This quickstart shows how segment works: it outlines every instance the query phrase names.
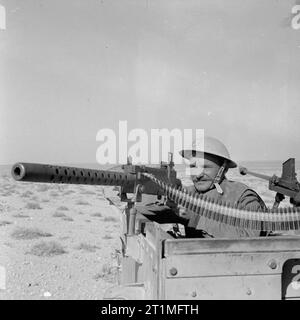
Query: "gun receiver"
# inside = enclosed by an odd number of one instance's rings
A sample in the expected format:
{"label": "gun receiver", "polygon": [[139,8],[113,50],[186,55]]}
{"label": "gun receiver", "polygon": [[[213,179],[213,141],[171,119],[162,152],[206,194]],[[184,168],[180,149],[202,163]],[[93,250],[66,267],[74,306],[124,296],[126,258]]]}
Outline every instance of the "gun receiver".
{"label": "gun receiver", "polygon": [[284,162],[282,166],[283,168],[281,178],[275,175],[269,176],[262,174],[253,172],[244,167],[239,167],[240,174],[244,175],[249,174],[256,177],[264,179],[269,181],[269,189],[276,192],[275,200],[273,208],[278,208],[279,204],[284,198],[284,196],[290,197],[290,202],[298,207],[300,204],[300,185],[296,178],[295,165],[295,158],[291,158]]}

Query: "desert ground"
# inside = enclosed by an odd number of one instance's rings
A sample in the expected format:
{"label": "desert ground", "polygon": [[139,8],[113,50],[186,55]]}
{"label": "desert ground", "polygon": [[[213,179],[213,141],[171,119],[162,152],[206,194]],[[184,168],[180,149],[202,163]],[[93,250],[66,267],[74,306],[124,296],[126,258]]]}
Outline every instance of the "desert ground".
{"label": "desert ground", "polygon": [[118,212],[112,208],[105,196],[114,194],[111,187],[105,190],[102,186],[56,185],[21,182],[15,182],[8,173],[4,173],[1,178],[0,227],[0,265],[6,268],[6,290],[0,290],[0,299],[103,299],[104,290],[116,283],[116,252],[119,248],[119,238],[120,218]]}
{"label": "desert ground", "polygon": [[[120,215],[115,207],[110,204],[106,197],[117,197],[113,187],[73,185],[61,185],[21,182],[17,182],[13,180],[8,169],[2,170],[0,185],[0,268],[5,268],[5,288],[0,288],[0,299],[103,299],[104,292],[109,287],[117,283],[117,264],[116,253],[120,248],[119,234],[121,230]],[[235,170],[228,177],[244,182],[257,191],[268,206],[272,205],[275,194],[268,190],[267,182],[250,176],[242,177]],[[287,199],[283,205],[288,205]]]}

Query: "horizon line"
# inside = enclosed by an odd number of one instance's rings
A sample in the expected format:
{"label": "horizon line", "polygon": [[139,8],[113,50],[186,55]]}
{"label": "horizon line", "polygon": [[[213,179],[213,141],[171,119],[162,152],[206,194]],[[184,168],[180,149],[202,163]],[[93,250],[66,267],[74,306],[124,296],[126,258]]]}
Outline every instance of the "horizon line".
{"label": "horizon line", "polygon": [[[53,162],[49,163],[39,162],[36,163],[52,164],[56,163],[58,165],[78,164],[98,164],[99,166],[108,165],[115,165],[113,166],[121,165],[125,165],[122,163],[118,163],[112,164],[106,163],[108,164],[100,164],[95,161],[96,162]],[[280,159],[276,159],[274,160],[235,160],[235,162],[283,162],[289,159],[284,160]],[[0,166],[11,166],[17,162],[13,162],[15,163],[0,163]],[[295,159],[296,162],[300,162],[300,159]],[[28,164],[28,161],[18,161],[21,162],[27,162]],[[147,164],[139,164],[142,165],[147,165]],[[149,164],[148,165],[152,165],[153,164]],[[182,163],[183,165],[185,164],[183,163]],[[158,165],[160,164],[155,164]]]}

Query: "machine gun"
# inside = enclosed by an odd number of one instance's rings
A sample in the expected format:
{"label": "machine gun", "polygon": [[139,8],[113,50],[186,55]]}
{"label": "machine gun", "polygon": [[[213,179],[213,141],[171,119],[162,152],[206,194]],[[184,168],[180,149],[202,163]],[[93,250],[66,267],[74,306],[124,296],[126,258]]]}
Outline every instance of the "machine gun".
{"label": "machine gun", "polygon": [[[133,165],[129,163],[122,166],[123,172],[87,169],[43,164],[23,163],[17,163],[12,168],[12,175],[16,181],[24,181],[54,183],[81,184],[99,185],[120,186],[121,190],[120,194],[121,200],[128,203],[125,209],[126,219],[126,234],[131,235],[135,234],[137,208],[134,203],[142,201],[142,194],[154,195],[160,198],[163,196],[197,215],[202,216],[215,221],[241,228],[256,230],[300,230],[300,207],[280,208],[275,207],[264,212],[259,212],[251,210],[242,210],[223,201],[216,202],[205,195],[192,193],[181,187],[181,183],[177,176],[171,154],[169,164],[162,163],[160,168]],[[270,184],[274,190],[291,196],[295,205],[299,199],[299,186],[298,181],[292,190],[293,183],[289,180],[286,181],[286,176],[290,177],[292,171],[290,165],[284,165],[284,179],[279,179],[280,185],[272,182],[279,180],[273,177]],[[134,197],[127,199],[127,193],[132,193]],[[258,177],[270,178],[263,175],[255,174]],[[249,171],[244,169],[244,173]],[[285,180],[285,184],[281,183]]]}
{"label": "machine gun", "polygon": [[[156,177],[160,181],[176,188],[181,187],[181,181],[176,176],[176,172],[174,168],[173,155],[169,152],[169,163],[161,162],[160,167],[158,168],[141,165],[133,165],[129,159],[127,164],[121,166],[122,172],[118,171],[97,170],[64,166],[60,166],[45,164],[27,163],[20,162],[13,165],[11,172],[13,178],[17,181],[49,183],[83,184],[87,185],[120,186],[120,197],[122,202],[128,202],[125,210],[127,218],[127,234],[134,234],[135,220],[136,215],[135,202],[142,202],[142,194],[153,195],[160,199],[166,193],[161,187],[146,176],[147,174],[151,177]],[[127,196],[128,193],[134,195],[130,199]]]}
{"label": "machine gun", "polygon": [[269,182],[269,189],[276,192],[275,201],[273,205],[273,209],[278,208],[280,203],[286,196],[290,197],[290,203],[296,206],[300,206],[300,185],[296,178],[295,165],[295,158],[290,158],[282,164],[282,173],[281,177],[275,176],[277,175],[269,176],[253,172],[244,167],[240,167],[239,170],[242,175],[250,174],[250,175],[270,181]]}

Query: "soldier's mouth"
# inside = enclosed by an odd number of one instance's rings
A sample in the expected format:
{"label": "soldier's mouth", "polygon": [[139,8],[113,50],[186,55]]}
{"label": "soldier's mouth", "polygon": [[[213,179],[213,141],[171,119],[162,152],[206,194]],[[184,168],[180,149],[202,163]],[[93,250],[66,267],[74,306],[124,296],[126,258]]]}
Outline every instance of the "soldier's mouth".
{"label": "soldier's mouth", "polygon": [[211,180],[194,180],[193,182],[197,184],[201,184],[209,181]]}

